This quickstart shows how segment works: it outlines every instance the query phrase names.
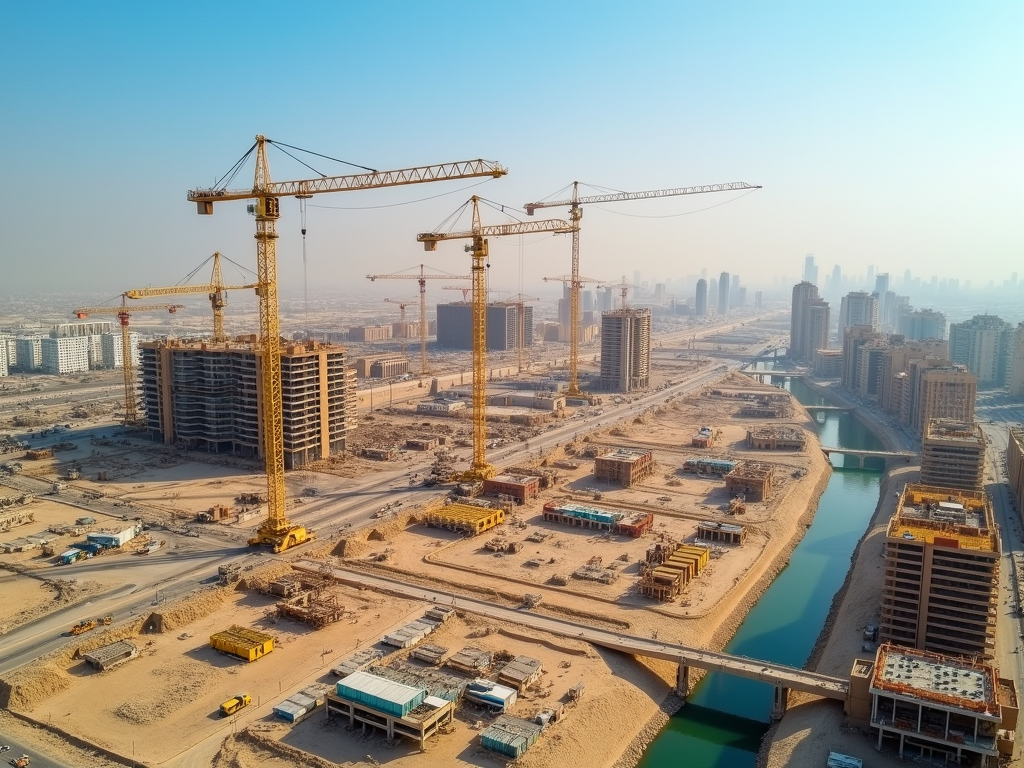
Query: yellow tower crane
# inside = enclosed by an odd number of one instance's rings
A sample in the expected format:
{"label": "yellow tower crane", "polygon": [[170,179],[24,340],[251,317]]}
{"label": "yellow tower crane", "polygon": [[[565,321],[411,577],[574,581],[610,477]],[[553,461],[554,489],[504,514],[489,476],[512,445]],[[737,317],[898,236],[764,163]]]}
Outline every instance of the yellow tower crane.
{"label": "yellow tower crane", "polygon": [[419,287],[419,326],[420,348],[420,376],[429,372],[426,349],[427,349],[428,326],[426,318],[426,281],[434,279],[460,280],[464,279],[469,280],[471,276],[454,275],[437,270],[433,273],[426,273],[427,265],[418,265],[419,273],[408,272],[385,274],[366,275],[367,279],[374,281],[381,279],[413,279],[418,281]]}
{"label": "yellow tower crane", "polygon": [[739,182],[637,192],[620,192],[584,197],[580,197],[578,189],[579,182],[572,182],[572,197],[567,200],[527,203],[524,207],[528,215],[532,215],[537,208],[569,207],[569,217],[574,226],[572,244],[572,268],[570,298],[570,379],[566,395],[570,397],[579,397],[584,396],[578,385],[578,338],[580,290],[582,285],[579,275],[579,230],[583,213],[581,206],[585,204],[605,203],[727,191],[760,189],[760,185],[751,185],[744,182]]}
{"label": "yellow tower crane", "polygon": [[220,260],[222,256],[216,251],[212,256],[201,264],[196,271],[212,259],[213,263],[211,278],[209,284],[193,285],[181,285],[166,287],[152,287],[130,290],[125,293],[127,298],[135,300],[156,296],[179,295],[202,293],[207,293],[211,305],[213,317],[213,328],[212,341],[222,342],[227,340],[224,330],[223,317],[223,310],[227,303],[227,290],[257,289],[257,284],[229,286],[223,284]]}
{"label": "yellow tower crane", "polygon": [[496,471],[486,460],[486,275],[488,248],[487,237],[508,236],[547,232],[559,234],[572,232],[575,226],[568,222],[556,219],[485,226],[481,223],[477,196],[473,196],[470,201],[472,205],[472,227],[470,231],[441,233],[437,232],[417,234],[417,241],[423,243],[426,251],[435,251],[440,240],[469,239],[473,242],[464,249],[471,253],[472,263],[473,386],[472,391],[473,417],[473,456],[471,468],[462,476],[466,480],[480,480],[492,477]]}
{"label": "yellow tower crane", "polygon": [[[250,155],[255,157],[254,183],[250,189],[228,190],[219,182],[212,188],[190,190],[187,196],[201,215],[211,215],[216,202],[235,200],[256,200],[248,209],[256,217],[257,273],[260,320],[260,372],[262,432],[268,490],[268,516],[249,541],[250,545],[270,545],[276,553],[311,539],[304,527],[291,524],[286,515],[281,358],[277,284],[276,245],[276,224],[280,216],[280,197],[294,197],[304,200],[315,194],[383,188],[439,181],[484,177],[499,178],[507,173],[497,162],[475,160],[386,171],[363,168],[364,173],[280,182],[272,182],[267,156],[267,146],[276,143],[259,134],[254,143],[224,178],[230,181]],[[281,143],[283,150],[307,151]]]}
{"label": "yellow tower crane", "polygon": [[387,298],[384,298],[384,302],[398,305],[400,310],[400,332],[399,336],[402,356],[406,357],[406,340],[407,336],[406,313],[406,308],[419,300],[416,299],[405,301]]}
{"label": "yellow tower crane", "polygon": [[113,315],[117,317],[120,326],[122,347],[122,362],[125,402],[125,415],[124,422],[126,426],[135,426],[138,421],[137,393],[135,387],[135,361],[132,357],[129,330],[131,314],[159,311],[166,311],[172,314],[185,307],[181,305],[171,304],[147,305],[127,305],[126,294],[122,294],[120,307],[86,307],[73,310],[73,314],[81,320],[91,315]]}

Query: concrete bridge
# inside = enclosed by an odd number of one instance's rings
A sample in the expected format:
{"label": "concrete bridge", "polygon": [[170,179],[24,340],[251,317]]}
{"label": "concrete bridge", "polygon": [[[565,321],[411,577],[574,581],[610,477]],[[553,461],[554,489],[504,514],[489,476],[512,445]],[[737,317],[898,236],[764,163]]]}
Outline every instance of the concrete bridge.
{"label": "concrete bridge", "polygon": [[855,409],[852,407],[825,405],[805,405],[803,406],[809,413],[826,412],[851,412]]}
{"label": "concrete bridge", "polygon": [[322,562],[300,561],[293,564],[294,569],[330,576],[339,582],[362,588],[368,588],[430,603],[454,606],[459,609],[572,639],[582,640],[597,646],[633,655],[660,659],[677,664],[676,692],[683,697],[689,692],[689,675],[691,667],[730,674],[766,683],[775,687],[775,703],[772,716],[779,719],[785,711],[789,691],[795,690],[845,702],[849,688],[849,681],[788,666],[684,645],[653,638],[646,638],[599,628],[522,609],[513,609],[488,601],[426,587],[389,577],[367,574],[341,567],[326,567]]}
{"label": "concrete bridge", "polygon": [[822,450],[827,458],[833,453],[854,457],[858,458],[858,465],[861,470],[864,466],[864,458],[871,457],[881,458],[887,462],[894,460],[902,460],[908,463],[913,460],[918,458],[918,454],[913,452],[901,451],[867,450],[860,450],[822,446]]}

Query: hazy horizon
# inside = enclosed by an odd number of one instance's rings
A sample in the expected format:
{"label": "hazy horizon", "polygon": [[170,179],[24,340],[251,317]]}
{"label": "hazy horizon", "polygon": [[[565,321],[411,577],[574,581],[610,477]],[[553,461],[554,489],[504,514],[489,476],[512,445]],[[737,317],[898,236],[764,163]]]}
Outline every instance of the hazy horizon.
{"label": "hazy horizon", "polygon": [[[473,193],[512,208],[556,194],[575,179],[613,189],[640,190],[736,181],[762,185],[764,189],[586,206],[581,237],[582,274],[606,281],[637,270],[653,281],[729,271],[753,290],[799,282],[804,254],[816,254],[822,283],[835,263],[847,274],[866,274],[868,265],[902,278],[903,272],[1000,287],[1022,261],[1021,193],[1024,62],[1024,6],[1018,3],[799,4],[566,3],[544,11],[543,20],[523,9],[452,3],[311,4],[291,15],[268,3],[89,4],[60,2],[0,7],[6,117],[0,128],[8,149],[2,158],[1,295],[66,290],[114,294],[133,287],[176,284],[216,250],[254,270],[253,223],[242,202],[218,204],[213,217],[199,217],[185,198],[188,188],[211,185],[250,147],[255,133],[380,170],[483,157],[508,167],[505,179],[315,196],[308,204],[308,283],[320,290],[354,290],[368,272],[398,272],[423,262],[458,275],[469,267],[460,242],[441,243],[436,253],[424,253],[414,235],[434,229]],[[492,285],[538,294],[542,276],[569,272],[571,246],[566,235],[491,240]],[[303,272],[297,201],[284,199],[277,258],[283,295],[302,294]],[[301,154],[313,171],[276,150],[270,162],[275,180],[354,172],[352,167]],[[379,295],[415,295],[411,283],[385,283]],[[251,187],[251,164],[236,176],[231,188]],[[542,209],[535,218],[566,217],[566,209]],[[500,211],[486,208],[485,223],[508,221]]]}

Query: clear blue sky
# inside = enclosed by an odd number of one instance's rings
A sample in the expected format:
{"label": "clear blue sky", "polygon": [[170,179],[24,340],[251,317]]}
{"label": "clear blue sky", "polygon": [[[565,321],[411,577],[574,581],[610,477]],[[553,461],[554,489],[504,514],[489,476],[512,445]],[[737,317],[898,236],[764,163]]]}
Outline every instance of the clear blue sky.
{"label": "clear blue sky", "polygon": [[[472,189],[490,199],[516,206],[552,193],[574,180],[627,190],[734,181],[762,184],[765,189],[726,205],[680,217],[737,196],[708,195],[586,209],[583,236],[583,273],[606,279],[638,269],[655,278],[726,269],[750,282],[798,274],[804,253],[815,253],[823,270],[838,262],[845,272],[863,272],[868,263],[894,271],[999,281],[1024,268],[1021,180],[1024,176],[1024,2],[534,2],[6,2],[0,3],[0,180],[0,293],[44,289],[110,291],[176,282],[215,250],[253,266],[252,222],[241,203],[220,205],[213,217],[198,217],[184,196],[190,187],[212,184],[250,146],[255,133],[379,169],[482,157],[503,162],[510,176]],[[362,287],[366,271],[396,271],[422,261],[457,273],[468,264],[458,243],[426,255],[413,237],[434,227],[472,193],[468,189],[419,204],[369,210],[309,209],[310,284],[326,288]],[[539,276],[569,270],[568,240],[536,239],[492,245],[494,282],[515,282],[521,250],[528,292]],[[458,183],[316,197],[312,205],[349,207],[389,205],[469,187]],[[297,203],[285,200],[278,257],[285,291],[302,287]],[[271,163],[276,180],[307,177],[309,172],[279,154]],[[313,163],[327,174],[347,172],[343,166]],[[234,186],[251,186],[251,169]]]}

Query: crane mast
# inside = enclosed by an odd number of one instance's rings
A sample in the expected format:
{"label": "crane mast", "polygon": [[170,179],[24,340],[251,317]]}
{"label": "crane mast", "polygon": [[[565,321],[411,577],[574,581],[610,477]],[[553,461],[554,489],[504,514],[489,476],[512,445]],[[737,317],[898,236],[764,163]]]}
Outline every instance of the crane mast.
{"label": "crane mast", "polygon": [[568,207],[570,220],[573,224],[571,280],[570,285],[570,379],[566,395],[572,397],[584,397],[578,383],[578,337],[580,293],[582,284],[579,277],[579,232],[583,213],[581,208],[584,204],[613,202],[725,191],[762,188],[760,186],[739,182],[636,192],[625,192],[583,197],[579,196],[579,181],[573,181],[572,194],[568,200],[527,203],[524,207],[528,215],[533,215],[537,208]]}
{"label": "crane mast", "polygon": [[400,326],[401,328],[400,339],[401,356],[406,357],[406,308],[414,301],[404,301],[387,298],[383,300],[385,303],[398,304],[400,311]]}
{"label": "crane mast", "polygon": [[472,243],[464,247],[471,255],[472,303],[473,377],[472,403],[473,407],[473,457],[471,467],[463,476],[465,480],[483,480],[494,476],[495,470],[486,459],[486,274],[489,236],[506,236],[545,232],[554,233],[570,233],[573,225],[565,221],[557,219],[499,225],[482,225],[479,210],[479,197],[472,196],[472,227],[470,231],[442,233],[420,233],[416,240],[423,243],[426,251],[436,250],[438,242],[446,240],[469,239]]}
{"label": "crane mast", "polygon": [[210,283],[201,285],[182,285],[166,287],[151,287],[126,291],[125,295],[130,299],[136,300],[155,296],[180,295],[199,293],[207,293],[211,306],[213,317],[213,326],[212,341],[221,342],[228,340],[224,331],[223,310],[227,303],[226,292],[230,290],[255,289],[259,286],[255,284],[228,286],[223,284],[220,260],[222,255],[216,251],[212,256],[213,264]]}
{"label": "crane mast", "polygon": [[131,314],[158,311],[167,311],[172,314],[185,307],[181,305],[171,304],[129,306],[126,301],[127,294],[122,294],[120,307],[87,307],[74,309],[72,313],[81,320],[90,315],[113,315],[117,317],[120,326],[122,353],[122,366],[125,402],[125,417],[124,422],[126,426],[135,426],[138,422],[138,408],[135,387],[135,362],[131,353],[130,335],[129,328]]}
{"label": "crane mast", "polygon": [[216,201],[255,199],[249,210],[256,218],[257,273],[260,325],[260,352],[258,357],[260,369],[262,438],[267,478],[268,516],[249,541],[250,545],[270,545],[277,553],[311,539],[304,527],[292,525],[285,513],[285,479],[278,287],[276,257],[277,221],[280,217],[280,198],[290,196],[305,199],[316,193],[363,190],[484,176],[496,178],[507,174],[499,163],[477,160],[386,171],[371,170],[365,173],[285,182],[272,182],[266,147],[274,142],[259,134],[249,152],[255,151],[254,184],[249,190],[197,189],[189,191],[187,198],[196,204],[199,215],[211,215]]}

